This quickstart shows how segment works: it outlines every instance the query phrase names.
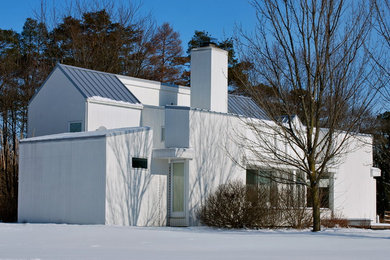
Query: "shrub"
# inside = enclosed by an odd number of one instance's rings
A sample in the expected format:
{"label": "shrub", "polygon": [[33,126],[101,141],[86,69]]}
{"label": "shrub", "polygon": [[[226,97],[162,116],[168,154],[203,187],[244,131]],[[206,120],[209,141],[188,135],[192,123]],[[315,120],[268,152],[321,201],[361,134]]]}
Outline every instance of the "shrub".
{"label": "shrub", "polygon": [[198,212],[198,217],[203,225],[226,228],[242,228],[275,227],[279,220],[277,211],[270,208],[268,200],[269,191],[253,186],[247,186],[237,181],[224,184],[219,186],[216,191],[208,196],[205,203]]}
{"label": "shrub", "polygon": [[329,218],[326,218],[321,220],[321,225],[327,228],[342,227],[346,228],[347,227],[349,226],[348,221],[347,219],[339,217],[333,217]]}
{"label": "shrub", "polygon": [[298,198],[293,190],[290,188],[272,190],[266,186],[247,186],[238,181],[220,185],[214,193],[210,194],[203,205],[197,213],[199,219],[202,224],[210,226],[226,228],[264,228],[262,227],[272,228],[286,226],[300,229],[309,227],[312,222],[311,214],[302,202],[302,198]]}
{"label": "shrub", "polygon": [[246,187],[242,184],[238,182],[231,182],[231,183],[220,185],[215,192],[209,195],[205,203],[198,212],[198,216],[201,222],[206,225],[211,226],[229,228],[240,228],[244,227],[246,221],[246,212],[248,208],[246,197]]}

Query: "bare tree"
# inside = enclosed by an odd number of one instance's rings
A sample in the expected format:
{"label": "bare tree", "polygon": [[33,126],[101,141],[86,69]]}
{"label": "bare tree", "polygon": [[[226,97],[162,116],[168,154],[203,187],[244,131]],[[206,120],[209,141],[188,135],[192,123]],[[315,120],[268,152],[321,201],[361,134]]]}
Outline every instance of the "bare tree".
{"label": "bare tree", "polygon": [[[382,71],[384,81],[388,82],[390,78],[390,65],[388,60],[389,58],[388,54],[390,47],[390,20],[389,16],[390,12],[390,0],[373,0],[375,13],[375,28],[377,33],[379,37],[377,38],[379,43],[378,46],[372,47],[370,49],[372,55],[377,65]],[[388,102],[390,99],[390,90],[387,86],[381,89],[381,93],[384,99]]]}
{"label": "bare tree", "polygon": [[268,120],[250,120],[246,122],[253,133],[252,137],[244,136],[251,160],[255,160],[257,164],[270,169],[275,173],[265,176],[277,182],[293,183],[307,186],[313,210],[313,231],[320,231],[320,180],[328,176],[330,169],[339,163],[343,155],[351,150],[349,144],[356,141],[365,124],[365,118],[370,112],[376,93],[375,88],[379,82],[376,72],[368,54],[365,50],[364,43],[369,40],[372,24],[372,4],[364,1],[323,0],[319,1],[299,0],[265,0],[261,1],[253,0],[252,4],[256,11],[258,21],[254,34],[242,33],[241,48],[242,60],[251,63],[250,84],[246,83],[246,91],[263,109]]}
{"label": "bare tree", "polygon": [[152,71],[153,72],[152,79],[162,82],[167,83],[177,83],[179,80],[181,72],[181,68],[183,65],[180,58],[183,54],[179,33],[175,32],[169,24],[170,23],[165,23],[157,28],[157,32],[151,40],[154,52],[151,58],[151,63],[153,68]]}

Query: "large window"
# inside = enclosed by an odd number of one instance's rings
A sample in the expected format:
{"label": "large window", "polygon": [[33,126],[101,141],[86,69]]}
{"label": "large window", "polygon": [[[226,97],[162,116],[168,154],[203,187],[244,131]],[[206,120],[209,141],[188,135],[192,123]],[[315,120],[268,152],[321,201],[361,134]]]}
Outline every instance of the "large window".
{"label": "large window", "polygon": [[279,172],[267,169],[246,169],[246,185],[256,186],[262,190],[262,194],[266,197],[272,207],[276,207],[280,206],[287,207],[303,207],[305,204],[305,193],[306,187],[305,178],[304,174],[298,171],[292,171]]}

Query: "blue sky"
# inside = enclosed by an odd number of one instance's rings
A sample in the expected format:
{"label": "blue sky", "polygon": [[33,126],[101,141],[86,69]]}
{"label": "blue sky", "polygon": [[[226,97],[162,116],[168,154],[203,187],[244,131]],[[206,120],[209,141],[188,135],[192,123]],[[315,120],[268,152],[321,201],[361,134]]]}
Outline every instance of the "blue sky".
{"label": "blue sky", "polygon": [[[168,22],[172,25],[174,29],[180,33],[183,46],[186,46],[188,41],[190,40],[195,30],[203,30],[208,31],[211,35],[219,40],[233,35],[235,24],[242,24],[245,29],[251,30],[255,23],[255,13],[247,0],[151,0],[144,0],[140,11],[143,13],[151,12],[158,25],[160,25],[164,22]],[[27,17],[34,17],[34,10],[39,10],[41,0],[0,0],[1,4],[0,13],[0,29],[11,29],[20,32]],[[48,5],[61,3],[64,1],[56,0],[46,0]]]}

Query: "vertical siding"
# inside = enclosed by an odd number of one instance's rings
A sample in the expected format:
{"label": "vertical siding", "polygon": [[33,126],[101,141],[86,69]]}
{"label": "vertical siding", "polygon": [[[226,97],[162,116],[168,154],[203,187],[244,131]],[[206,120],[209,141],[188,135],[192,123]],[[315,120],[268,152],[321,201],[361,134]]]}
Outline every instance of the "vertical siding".
{"label": "vertical siding", "polygon": [[104,137],[95,139],[79,139],[20,143],[21,156],[20,160],[19,185],[18,222],[24,222],[74,223],[81,224],[104,224],[105,192],[105,146]]}

